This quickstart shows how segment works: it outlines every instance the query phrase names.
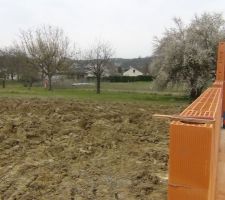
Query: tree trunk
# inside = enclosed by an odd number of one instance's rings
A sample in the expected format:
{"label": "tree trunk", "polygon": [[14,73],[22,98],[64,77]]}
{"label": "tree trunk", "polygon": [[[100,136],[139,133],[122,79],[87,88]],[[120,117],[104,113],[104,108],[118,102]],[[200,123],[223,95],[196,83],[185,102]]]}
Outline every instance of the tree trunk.
{"label": "tree trunk", "polygon": [[2,81],[2,88],[5,88],[5,76]]}
{"label": "tree trunk", "polygon": [[198,88],[192,87],[190,91],[190,96],[191,100],[195,100],[196,99],[201,95],[203,88],[204,87]]}
{"label": "tree trunk", "polygon": [[2,84],[2,88],[5,88],[5,80],[3,78]]}
{"label": "tree trunk", "polygon": [[44,72],[42,70],[41,75],[42,87],[45,87],[45,81]]}
{"label": "tree trunk", "polygon": [[2,88],[5,88],[6,82],[6,75],[4,73],[2,81]]}
{"label": "tree trunk", "polygon": [[48,90],[51,91],[52,91],[52,76],[48,76]]}
{"label": "tree trunk", "polygon": [[195,88],[191,88],[190,93],[190,99],[193,100],[196,98],[196,92]]}
{"label": "tree trunk", "polygon": [[201,95],[204,88],[205,87],[199,87],[201,88],[197,88],[196,94],[196,98],[197,98]]}
{"label": "tree trunk", "polygon": [[101,91],[100,90],[101,77],[99,76],[96,77],[97,82],[96,87],[96,93],[99,94],[100,94]]}
{"label": "tree trunk", "polygon": [[32,86],[33,82],[31,77],[28,84],[28,89],[30,90]]}
{"label": "tree trunk", "polygon": [[189,96],[191,100],[191,101],[196,99],[196,85],[194,80],[192,79],[190,79],[190,86],[189,84],[190,91]]}

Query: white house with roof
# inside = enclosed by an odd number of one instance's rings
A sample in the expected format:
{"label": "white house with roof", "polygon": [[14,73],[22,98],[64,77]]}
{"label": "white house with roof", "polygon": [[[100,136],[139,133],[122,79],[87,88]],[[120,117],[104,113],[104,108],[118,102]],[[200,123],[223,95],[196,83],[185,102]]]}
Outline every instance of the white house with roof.
{"label": "white house with roof", "polygon": [[130,67],[130,69],[124,72],[123,75],[124,76],[139,76],[143,75],[143,73],[136,69],[132,67]]}

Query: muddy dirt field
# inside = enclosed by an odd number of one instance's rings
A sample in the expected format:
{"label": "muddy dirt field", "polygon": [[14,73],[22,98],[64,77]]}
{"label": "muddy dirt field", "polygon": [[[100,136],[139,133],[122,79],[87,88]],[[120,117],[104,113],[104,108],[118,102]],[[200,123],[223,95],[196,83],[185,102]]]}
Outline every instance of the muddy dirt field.
{"label": "muddy dirt field", "polygon": [[65,100],[15,99],[0,98],[0,198],[1,199],[24,200],[39,199],[52,200],[50,199],[84,200],[165,200],[167,191],[168,133],[168,125],[165,121],[153,120],[151,116],[154,112],[167,114],[178,113],[182,108],[175,105],[171,107],[167,106],[131,104],[127,103],[100,103]]}

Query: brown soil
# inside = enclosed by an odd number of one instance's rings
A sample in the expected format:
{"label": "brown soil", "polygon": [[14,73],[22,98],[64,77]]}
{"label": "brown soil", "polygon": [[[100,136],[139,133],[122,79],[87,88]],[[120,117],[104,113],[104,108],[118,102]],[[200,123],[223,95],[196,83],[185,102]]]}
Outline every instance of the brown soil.
{"label": "brown soil", "polygon": [[151,116],[154,113],[170,114],[179,112],[181,108],[177,106],[141,105],[137,104],[80,102],[69,100],[12,99],[0,98],[0,198],[1,199],[20,199],[25,200],[38,199],[95,200],[148,200],[165,200],[167,191],[168,133],[168,125],[165,121],[153,120]]}

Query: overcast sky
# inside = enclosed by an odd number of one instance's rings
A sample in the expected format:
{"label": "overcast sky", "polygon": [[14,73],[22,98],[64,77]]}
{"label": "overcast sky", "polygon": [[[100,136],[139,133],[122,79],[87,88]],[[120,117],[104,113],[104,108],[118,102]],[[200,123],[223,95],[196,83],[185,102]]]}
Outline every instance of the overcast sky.
{"label": "overcast sky", "polygon": [[161,36],[165,29],[172,26],[172,20],[175,16],[180,17],[186,22],[190,21],[194,14],[200,14],[204,12],[225,12],[225,0],[0,0],[0,47],[7,45],[18,38],[19,30],[25,30],[29,28],[44,24],[48,24],[57,26],[63,28],[67,36],[81,48],[84,49],[88,48],[97,38],[101,38],[111,43],[114,48],[116,53],[116,57],[120,57],[129,58],[150,56],[153,49],[153,40],[154,36]]}

